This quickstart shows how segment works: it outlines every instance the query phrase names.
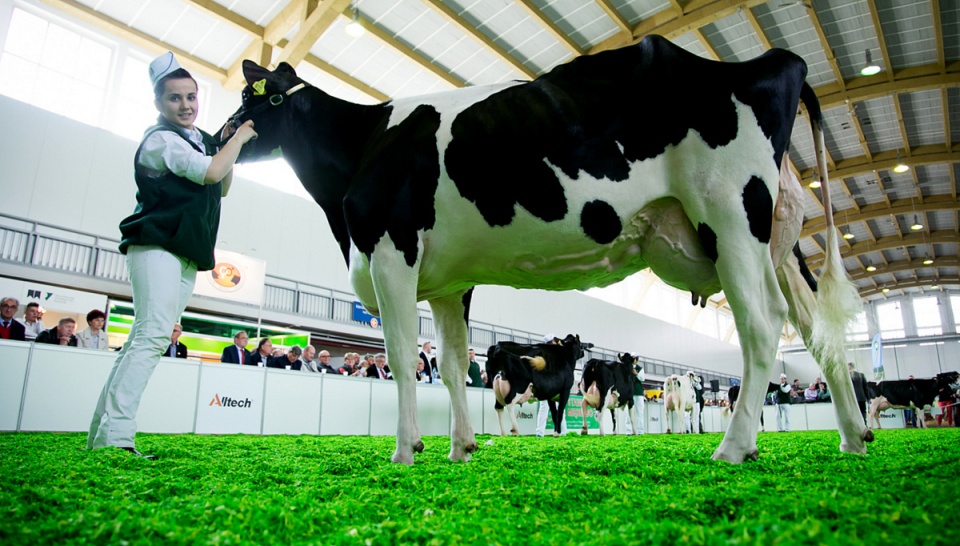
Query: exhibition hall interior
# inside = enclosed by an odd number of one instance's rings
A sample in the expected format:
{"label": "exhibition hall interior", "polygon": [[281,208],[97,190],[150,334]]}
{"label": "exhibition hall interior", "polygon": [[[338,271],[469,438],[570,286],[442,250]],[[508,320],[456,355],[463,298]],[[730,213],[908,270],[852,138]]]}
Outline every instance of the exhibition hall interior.
{"label": "exhibition hall interior", "polygon": [[[135,308],[118,226],[137,206],[134,160],[143,133],[158,118],[147,67],[168,50],[197,81],[200,104],[196,125],[214,136],[241,104],[244,59],[272,68],[287,62],[304,81],[343,101],[368,105],[474,87],[532,80],[577,58],[626,46],[654,33],[702,59],[738,63],[780,47],[801,57],[822,111],[827,173],[818,172],[808,110],[799,108],[790,138],[785,170],[799,182],[802,218],[797,249],[815,279],[822,273],[828,250],[823,190],[828,187],[842,264],[864,304],[846,334],[846,359],[870,381],[928,378],[960,369],[960,200],[960,15],[954,2],[921,0],[782,0],[737,2],[657,0],[454,1],[432,0],[0,0],[0,114],[7,129],[0,137],[0,296],[16,298],[18,321],[32,311],[48,330],[72,318],[78,332],[87,328],[90,311],[101,310],[107,345],[95,349],[1,340],[0,430],[84,431],[114,357],[129,336]],[[396,422],[375,419],[380,411],[397,411],[394,386],[343,367],[345,358],[385,353],[383,320],[366,310],[352,287],[344,256],[323,211],[282,158],[236,165],[230,191],[221,204],[214,270],[201,272],[180,322],[183,356],[164,356],[145,394],[138,421],[142,432],[396,434]],[[707,406],[702,427],[719,433],[728,424],[719,411],[744,375],[741,344],[730,303],[722,291],[693,306],[690,297],[645,269],[609,286],[576,291],[551,291],[480,285],[472,292],[467,337],[482,369],[491,345],[506,341],[532,345],[573,333],[592,345],[577,365],[577,378],[589,358],[616,360],[624,351],[638,356],[648,405],[647,432],[663,432],[660,399],[666,377],[693,373],[702,383]],[[221,361],[242,331],[252,353],[267,338],[279,358],[310,345],[315,354],[327,353],[333,374],[310,376],[290,367],[243,369]],[[805,389],[822,375],[796,328],[784,322],[769,380],[776,383],[782,373]],[[450,434],[451,410],[446,387],[418,385],[423,434]],[[253,397],[265,402],[255,417],[216,416],[209,395],[231,390],[240,401]],[[467,388],[476,431],[499,434],[492,392]],[[829,403],[794,412],[795,428],[837,429]],[[437,356],[438,329],[429,305],[419,301],[417,343],[433,342],[425,358]],[[341,403],[361,397],[369,407],[349,420],[329,418]],[[296,423],[284,417],[304,400],[316,401],[317,414]],[[520,419],[521,434],[534,434],[534,418]],[[638,102],[622,109],[659,109],[661,105]],[[899,414],[888,426],[910,426]],[[54,399],[64,411],[43,409]]]}

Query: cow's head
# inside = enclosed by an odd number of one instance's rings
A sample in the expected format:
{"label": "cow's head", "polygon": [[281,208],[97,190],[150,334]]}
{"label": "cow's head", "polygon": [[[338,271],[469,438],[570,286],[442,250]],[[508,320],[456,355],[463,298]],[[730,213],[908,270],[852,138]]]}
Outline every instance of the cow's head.
{"label": "cow's head", "polygon": [[628,365],[633,366],[638,363],[638,357],[634,356],[629,353],[618,354],[619,361]]}
{"label": "cow's head", "polygon": [[293,120],[295,115],[291,106],[293,95],[309,85],[297,76],[295,70],[285,62],[281,62],[275,70],[271,71],[249,60],[243,60],[243,72],[247,83],[242,92],[242,104],[228,122],[236,127],[248,120],[253,120],[258,137],[245,145],[238,158],[238,162],[254,161],[279,156],[281,143],[291,132],[289,120]]}
{"label": "cow's head", "polygon": [[960,381],[960,372],[955,371],[945,372],[937,374],[937,381],[938,385],[947,385],[954,389],[958,388],[957,387],[958,381]]}
{"label": "cow's head", "polygon": [[585,350],[591,349],[594,345],[593,343],[581,342],[579,335],[569,334],[566,337],[557,341],[559,345],[573,348],[574,358],[576,360],[583,358],[585,354]]}

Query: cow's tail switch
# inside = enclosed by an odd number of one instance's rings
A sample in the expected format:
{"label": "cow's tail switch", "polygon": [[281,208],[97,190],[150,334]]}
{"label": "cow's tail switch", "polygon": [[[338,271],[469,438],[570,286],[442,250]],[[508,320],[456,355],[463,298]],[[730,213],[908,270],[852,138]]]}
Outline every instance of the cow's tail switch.
{"label": "cow's tail switch", "polygon": [[546,362],[543,357],[539,356],[530,357],[528,356],[522,356],[521,358],[529,361],[531,368],[535,371],[540,372],[544,370],[546,366]]}
{"label": "cow's tail switch", "polygon": [[826,244],[824,265],[818,282],[817,303],[812,330],[812,352],[820,354],[822,366],[845,366],[844,348],[847,328],[862,310],[862,301],[855,284],[851,281],[843,265],[831,205],[820,105],[815,93],[808,84],[804,83],[799,96],[807,109],[813,134],[817,168],[821,178],[821,192],[824,210],[826,231],[825,236]]}

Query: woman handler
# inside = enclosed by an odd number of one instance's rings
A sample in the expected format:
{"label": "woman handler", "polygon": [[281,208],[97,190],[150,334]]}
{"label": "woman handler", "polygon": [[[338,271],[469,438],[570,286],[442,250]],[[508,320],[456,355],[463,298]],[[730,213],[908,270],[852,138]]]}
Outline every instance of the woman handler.
{"label": "woman handler", "polygon": [[[199,105],[197,83],[187,71],[181,68],[170,51],[152,61],[149,69],[155,97],[154,105],[160,114],[156,125],[147,129],[135,155],[135,178],[137,185],[137,204],[133,213],[119,224],[122,237],[119,249],[124,253],[132,287],[135,316],[128,339],[119,353],[103,389],[92,420],[87,443],[88,449],[115,446],[141,457],[153,459],[135,449],[136,416],[141,396],[153,371],[169,342],[170,333],[182,313],[193,290],[197,271],[212,270],[219,222],[221,197],[226,196],[232,180],[232,167],[243,145],[256,136],[251,120],[241,125],[219,151],[212,136],[194,127]],[[220,136],[227,139],[234,132],[229,123]]]}

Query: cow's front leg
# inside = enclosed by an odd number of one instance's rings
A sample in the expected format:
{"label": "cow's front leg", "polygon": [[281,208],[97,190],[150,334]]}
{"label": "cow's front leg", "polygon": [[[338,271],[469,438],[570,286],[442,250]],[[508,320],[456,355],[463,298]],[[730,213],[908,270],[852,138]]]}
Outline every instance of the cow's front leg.
{"label": "cow's front leg", "polygon": [[478,449],[470,421],[466,398],[465,377],[469,366],[466,319],[468,308],[466,297],[471,292],[465,291],[449,296],[429,301],[433,313],[434,323],[440,342],[438,349],[438,358],[441,374],[450,394],[452,409],[452,422],[451,445],[449,457],[453,461],[469,461],[471,453]]}
{"label": "cow's front leg", "polygon": [[415,269],[407,264],[402,254],[396,250],[392,241],[385,237],[377,246],[370,259],[371,277],[382,321],[388,361],[393,378],[397,384],[399,404],[396,449],[391,459],[395,463],[414,464],[414,452],[421,452],[424,448],[420,435],[417,410],[416,389],[417,340],[419,323],[416,304],[417,274]]}

